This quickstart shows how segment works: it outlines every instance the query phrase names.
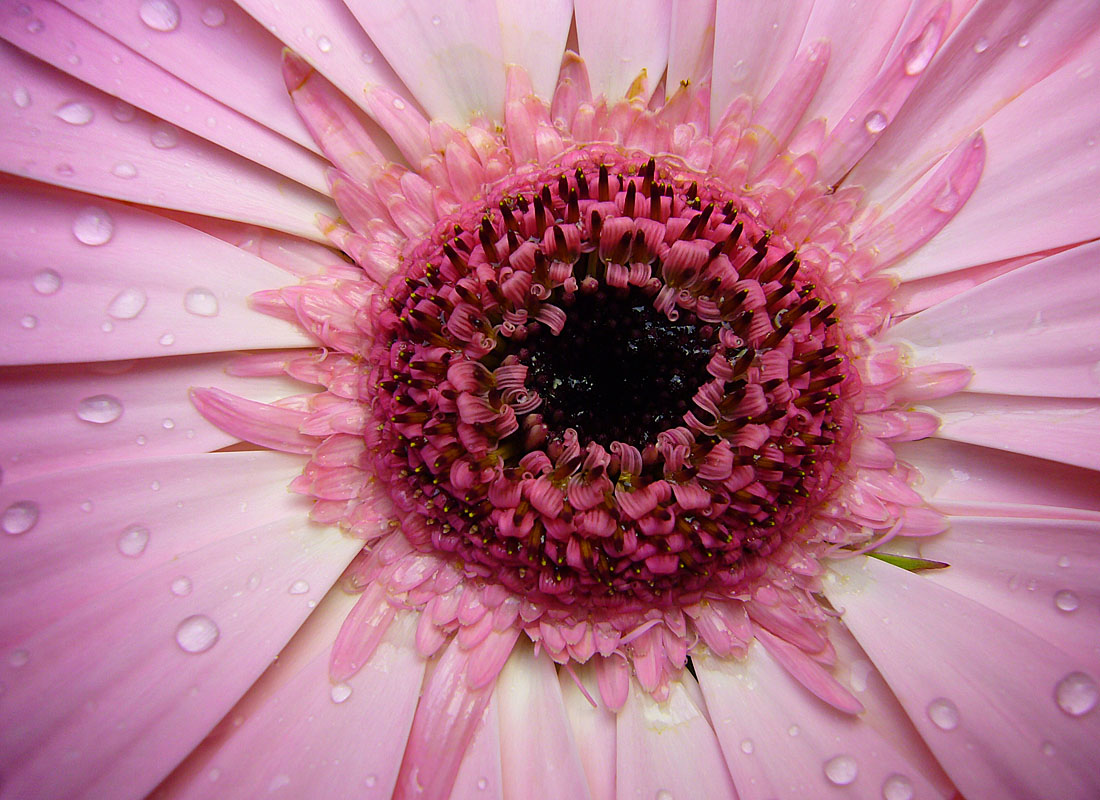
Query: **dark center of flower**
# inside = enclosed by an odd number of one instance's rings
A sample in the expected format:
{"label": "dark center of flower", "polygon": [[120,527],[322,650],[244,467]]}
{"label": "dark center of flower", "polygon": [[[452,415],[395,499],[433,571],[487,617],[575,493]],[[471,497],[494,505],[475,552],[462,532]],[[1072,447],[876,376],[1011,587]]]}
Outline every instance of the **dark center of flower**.
{"label": "dark center of flower", "polygon": [[791,246],[764,229],[736,195],[673,163],[633,162],[612,151],[600,158],[574,152],[556,173],[512,177],[480,209],[469,209],[437,226],[375,304],[369,400],[377,425],[369,438],[378,474],[387,481],[412,546],[460,561],[464,569],[546,606],[576,604],[630,608],[693,602],[712,589],[726,593],[766,570],[768,555],[799,535],[809,510],[832,489],[831,476],[852,418],[842,389],[855,380],[841,356],[831,305]]}

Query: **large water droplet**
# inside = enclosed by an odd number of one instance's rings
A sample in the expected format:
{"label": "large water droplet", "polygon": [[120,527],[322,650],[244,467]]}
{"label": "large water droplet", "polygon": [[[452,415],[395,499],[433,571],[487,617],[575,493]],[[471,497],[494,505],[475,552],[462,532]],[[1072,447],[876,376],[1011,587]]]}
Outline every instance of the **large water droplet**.
{"label": "large water droplet", "polygon": [[179,576],[172,581],[170,585],[170,590],[174,596],[183,597],[191,593],[193,585],[191,579],[185,576]]}
{"label": "large water droplet", "polygon": [[904,69],[905,73],[910,76],[916,76],[923,72],[932,59],[937,50],[943,34],[943,23],[933,22],[927,25],[918,39],[907,46],[905,54]]}
{"label": "large water droplet", "polygon": [[1095,707],[1100,696],[1100,690],[1092,677],[1082,672],[1072,672],[1059,681],[1055,688],[1055,699],[1057,704],[1062,711],[1071,716],[1081,716],[1089,712]]}
{"label": "large water droplet", "polygon": [[937,698],[930,703],[927,708],[927,714],[930,720],[941,730],[948,731],[955,729],[959,722],[959,715],[957,707],[952,701],[946,698]]}
{"label": "large water droplet", "polygon": [[79,211],[74,221],[72,229],[76,239],[85,245],[98,246],[105,244],[112,238],[114,227],[113,219],[107,211],[102,208],[94,206],[88,206]]}
{"label": "large water droplet", "polygon": [[112,318],[123,320],[133,319],[139,315],[146,305],[147,296],[144,290],[133,288],[127,288],[118,293],[108,305],[107,312]]}
{"label": "large water droplet", "polygon": [[885,781],[882,787],[882,794],[883,800],[912,800],[915,793],[914,787],[911,780],[905,776],[900,774],[892,774]]}
{"label": "large water droplet", "polygon": [[126,527],[118,537],[117,544],[119,552],[128,557],[135,558],[139,556],[145,551],[150,535],[149,529],[141,525],[134,524]]}
{"label": "large water droplet", "polygon": [[849,785],[856,779],[858,772],[858,766],[856,761],[851,755],[839,755],[826,762],[824,768],[826,778],[832,783],[839,786]]}
{"label": "large water droplet", "polygon": [[1072,590],[1060,590],[1054,594],[1054,602],[1057,608],[1064,612],[1073,612],[1078,608],[1080,603],[1079,598]]}
{"label": "large water droplet", "polygon": [[295,580],[290,586],[288,590],[289,594],[295,595],[307,594],[310,588],[308,583],[304,580]]}
{"label": "large water droplet", "polygon": [[178,27],[180,20],[179,8],[173,0],[143,0],[139,10],[139,15],[143,23],[153,30],[161,32],[169,32],[174,30]]}
{"label": "large water droplet", "polygon": [[181,649],[189,653],[200,653],[208,651],[218,640],[220,633],[216,624],[207,616],[199,614],[185,618],[179,625],[176,632],[176,640]]}
{"label": "large water droplet", "polygon": [[207,26],[213,28],[219,27],[225,23],[226,18],[224,10],[220,6],[212,5],[204,9],[201,15],[202,22]]}
{"label": "large water droplet", "polygon": [[864,126],[868,133],[875,135],[879,134],[886,128],[888,121],[885,115],[880,111],[872,111],[864,118]]}
{"label": "large water droplet", "polygon": [[112,174],[118,178],[127,179],[132,179],[136,177],[138,173],[137,169],[134,164],[128,161],[122,161],[115,164],[112,168]]}
{"label": "large water droplet", "polygon": [[31,530],[37,522],[39,517],[39,508],[36,502],[29,501],[18,501],[8,506],[0,518],[0,526],[7,535],[21,535]]}
{"label": "large water droplet", "polygon": [[56,270],[50,269],[45,269],[36,273],[32,279],[32,286],[37,293],[46,296],[55,294],[60,289],[62,282],[61,276]]}
{"label": "large water droplet", "polygon": [[333,685],[330,691],[330,695],[332,702],[339,704],[344,702],[352,695],[352,688],[346,683],[340,683]]}
{"label": "large water droplet", "polygon": [[217,298],[211,290],[203,287],[196,287],[187,291],[184,298],[184,308],[190,313],[198,316],[211,317],[218,315],[219,307]]}
{"label": "large water droplet", "polygon": [[116,397],[104,394],[85,397],[79,402],[76,412],[76,416],[83,421],[95,424],[105,424],[113,422],[121,417],[123,410],[122,404]]}
{"label": "large water droplet", "polygon": [[94,119],[94,112],[91,106],[86,103],[78,101],[70,101],[59,107],[55,112],[55,116],[67,123],[73,125],[80,126],[89,124]]}
{"label": "large water droplet", "polygon": [[31,104],[31,98],[28,90],[24,87],[20,86],[12,90],[12,99],[15,105],[20,108],[28,108]]}
{"label": "large water droplet", "polygon": [[152,145],[159,149],[170,149],[177,146],[179,140],[177,128],[167,123],[158,123],[153,126],[150,138]]}

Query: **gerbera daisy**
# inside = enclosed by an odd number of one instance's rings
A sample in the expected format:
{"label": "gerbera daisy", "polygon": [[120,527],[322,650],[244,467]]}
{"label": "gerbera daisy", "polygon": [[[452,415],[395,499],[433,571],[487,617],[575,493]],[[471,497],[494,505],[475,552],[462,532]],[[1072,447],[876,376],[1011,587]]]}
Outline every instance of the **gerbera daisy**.
{"label": "gerbera daisy", "polygon": [[1093,2],[549,2],[67,0],[0,3],[3,412],[0,485],[0,797],[761,798],[1093,798],[1100,795],[1097,612],[1100,553],[1100,212],[1100,8]]}

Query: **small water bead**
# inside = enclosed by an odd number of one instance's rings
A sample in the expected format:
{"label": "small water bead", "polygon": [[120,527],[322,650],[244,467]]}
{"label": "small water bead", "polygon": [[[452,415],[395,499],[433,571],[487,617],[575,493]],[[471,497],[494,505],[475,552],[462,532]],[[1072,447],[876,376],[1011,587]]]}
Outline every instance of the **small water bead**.
{"label": "small water bead", "polygon": [[1030,38],[1028,34],[1022,34],[1016,43],[1019,48],[1026,48],[1030,43]]}
{"label": "small water bead", "polygon": [[950,700],[946,698],[937,698],[930,703],[927,708],[927,714],[930,720],[940,729],[946,731],[954,730],[959,724],[959,713],[956,705]]}
{"label": "small water bead", "polygon": [[858,765],[855,759],[849,755],[839,755],[826,762],[824,766],[824,772],[827,779],[836,786],[845,786],[850,784],[856,779],[858,772]]}
{"label": "small water bead", "polygon": [[1056,748],[1051,742],[1047,741],[1042,743],[1041,747],[1041,751],[1044,755],[1049,756],[1053,756],[1056,752]]}
{"label": "small water bead", "polygon": [[122,531],[117,540],[117,549],[125,556],[132,558],[140,556],[146,549],[150,536],[149,529],[141,525],[134,524],[128,526]]}
{"label": "small water bead", "polygon": [[143,23],[151,29],[160,32],[169,32],[174,30],[178,27],[180,20],[180,13],[179,8],[173,0],[143,0],[139,10],[139,15]]}
{"label": "small water bead", "polygon": [[173,345],[175,342],[175,336],[170,333],[166,333],[159,337],[158,342],[161,345],[167,347]]}
{"label": "small water bead", "polygon": [[793,725],[788,728],[788,735],[792,737],[797,737],[800,733],[800,729],[798,725]]}
{"label": "small water bead", "polygon": [[15,649],[9,654],[8,661],[9,665],[16,668],[24,666],[28,663],[30,659],[29,652],[25,649]]}
{"label": "small water bead", "polygon": [[301,580],[295,580],[290,586],[288,590],[289,594],[294,595],[299,595],[307,593],[310,588],[308,582]]}
{"label": "small water bead", "polygon": [[985,37],[980,37],[974,42],[973,49],[976,54],[984,53],[988,48],[990,44],[989,40]]}
{"label": "small water bead", "polygon": [[880,111],[873,111],[866,116],[864,122],[864,126],[868,133],[875,135],[879,134],[887,127],[888,121],[885,115]]}
{"label": "small water bead", "polygon": [[137,169],[134,164],[128,161],[123,161],[114,165],[111,170],[113,175],[122,179],[132,179],[136,177],[138,173]]}
{"label": "small water bead", "polygon": [[95,424],[105,424],[113,422],[120,418],[123,412],[123,405],[115,396],[104,394],[87,397],[81,400],[77,406],[76,415],[80,420]]}
{"label": "small water bead", "polygon": [[376,785],[377,781],[377,777],[374,775],[367,775],[364,779],[364,783],[368,788]]}
{"label": "small water bead", "polygon": [[1061,611],[1069,613],[1077,610],[1080,604],[1079,597],[1072,590],[1060,590],[1054,594],[1054,602],[1056,607]]}
{"label": "small water bead", "polygon": [[209,770],[207,775],[209,782],[216,782],[220,778],[221,774],[221,770],[215,767]]}
{"label": "small water bead", "polygon": [[35,292],[41,295],[47,296],[55,294],[61,288],[62,280],[60,275],[56,270],[50,269],[45,269],[36,273],[32,279],[32,286]]}
{"label": "small water bead", "polygon": [[161,483],[157,480],[153,480],[150,484],[150,490],[157,493],[161,488]]}
{"label": "small water bead", "polygon": [[38,323],[37,317],[30,315],[26,315],[21,318],[20,323],[21,327],[28,330],[36,328]]}
{"label": "small water bead", "polygon": [[176,641],[180,648],[186,652],[195,654],[205,652],[212,648],[219,638],[220,632],[216,624],[208,617],[201,614],[186,617],[178,626],[176,632]]}
{"label": "small water bead", "polygon": [[108,305],[107,312],[109,316],[121,320],[128,320],[137,317],[145,307],[148,298],[144,290],[136,288],[126,288],[117,294]]}
{"label": "small water bead", "polygon": [[328,53],[333,49],[333,44],[329,38],[324,36],[317,37],[316,43],[318,50],[323,53]]}
{"label": "small water bead", "polygon": [[100,246],[109,242],[113,235],[114,227],[114,220],[105,209],[95,206],[89,206],[80,210],[74,220],[72,230],[76,239],[83,244],[91,246]]}
{"label": "small water bead", "polygon": [[754,742],[750,739],[743,739],[740,744],[740,749],[743,754],[749,755],[754,752]]}
{"label": "small water bead", "polygon": [[935,210],[945,214],[950,214],[955,212],[960,204],[961,198],[956,190],[948,183],[944,188],[933,200],[931,206]]}
{"label": "small water bead", "polygon": [[56,166],[55,170],[57,174],[63,177],[70,177],[74,175],[75,171],[72,165],[68,163],[61,163]]}
{"label": "small water bead", "polygon": [[483,791],[488,788],[488,779],[484,777],[480,777],[476,783],[478,790]]}
{"label": "small water bead", "polygon": [[1055,700],[1060,709],[1067,714],[1074,717],[1081,716],[1089,712],[1095,707],[1100,696],[1100,689],[1092,677],[1082,672],[1072,672],[1059,681],[1055,688]]}
{"label": "small water bead", "polygon": [[138,435],[135,439],[135,443],[140,446],[144,446],[147,442],[147,438],[143,435]]}
{"label": "small water bead", "polygon": [[152,145],[159,149],[170,149],[176,147],[179,142],[178,130],[173,126],[167,123],[158,123],[153,126],[150,138]]}
{"label": "small water bead", "polygon": [[94,112],[91,106],[86,103],[78,101],[70,101],[59,107],[55,112],[55,116],[70,125],[81,126],[91,123],[94,118]]}
{"label": "small water bead", "polygon": [[261,584],[261,577],[259,573],[252,573],[249,577],[246,584],[246,588],[251,591],[255,591]]}
{"label": "small water bead", "polygon": [[7,535],[19,535],[29,532],[36,524],[39,517],[39,508],[36,502],[28,501],[17,501],[6,508],[0,519],[0,526]]}
{"label": "small water bead", "polygon": [[178,597],[185,597],[191,593],[193,586],[191,579],[185,576],[179,576],[172,581],[170,585],[170,590],[172,594]]}
{"label": "small water bead", "polygon": [[904,65],[904,70],[907,76],[917,76],[925,70],[937,51],[943,34],[943,25],[933,25],[927,26],[918,39],[910,44],[906,49]]}
{"label": "small water bead", "polygon": [[169,418],[165,418],[162,422],[162,427],[166,430],[170,430],[174,429],[175,423],[173,419]]}
{"label": "small water bead", "polygon": [[31,33],[40,33],[44,28],[44,24],[39,18],[33,18],[26,24],[26,30]]}
{"label": "small water bead", "polygon": [[333,703],[339,704],[345,702],[351,696],[353,689],[346,683],[339,683],[332,686],[330,692],[330,696]]}
{"label": "small water bead", "polygon": [[28,90],[24,87],[19,86],[12,91],[12,99],[15,105],[20,108],[28,108],[31,104],[31,98]]}
{"label": "small water bead", "polygon": [[217,298],[211,290],[203,287],[196,287],[187,291],[184,298],[184,306],[186,311],[197,316],[212,317],[218,315],[219,307]]}
{"label": "small water bead", "polygon": [[224,11],[220,6],[212,5],[204,9],[200,16],[202,23],[208,27],[214,28],[222,26],[226,20],[226,16]]}
{"label": "small water bead", "polygon": [[441,23],[441,18],[437,15],[431,16],[431,23],[435,26],[439,26]]}
{"label": "small water bead", "polygon": [[883,800],[912,800],[915,794],[914,786],[911,780],[905,776],[900,774],[892,774],[885,781],[882,787],[882,796]]}
{"label": "small water bead", "polygon": [[674,800],[674,796],[669,790],[665,789],[660,789],[655,795],[654,800]]}
{"label": "small water bead", "polygon": [[113,331],[114,327],[113,323],[109,321],[104,321],[100,326],[101,331],[105,333],[109,333]]}
{"label": "small water bead", "polygon": [[1071,560],[1068,555],[1063,555],[1059,557],[1057,563],[1058,567],[1063,568],[1068,568],[1071,564]]}
{"label": "small water bead", "polygon": [[397,110],[405,110],[406,106],[405,102],[400,98],[395,97],[392,102],[393,107]]}
{"label": "small water bead", "polygon": [[119,99],[112,107],[112,117],[116,120],[123,123],[131,122],[136,117],[136,108],[132,105]]}
{"label": "small water bead", "polygon": [[89,500],[85,500],[80,505],[80,510],[85,513],[90,513],[94,508],[94,504]]}

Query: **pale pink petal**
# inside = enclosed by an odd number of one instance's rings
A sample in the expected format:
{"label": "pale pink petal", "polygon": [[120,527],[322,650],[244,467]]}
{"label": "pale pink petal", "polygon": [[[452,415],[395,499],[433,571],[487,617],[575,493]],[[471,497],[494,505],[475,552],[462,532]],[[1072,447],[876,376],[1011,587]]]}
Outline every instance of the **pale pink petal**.
{"label": "pale pink petal", "polygon": [[1020,1],[980,4],[959,26],[927,69],[921,82],[887,130],[854,169],[844,183],[869,187],[869,201],[884,203],[901,192],[962,141],[972,135],[995,111],[1057,68],[1100,24],[1100,6],[1078,0]]}
{"label": "pale pink petal", "polygon": [[1100,397],[1100,355],[1098,351],[1096,313],[1100,305],[1100,244],[1092,243],[1054,255],[1007,273],[904,320],[887,333],[889,340],[910,345],[917,363],[956,362],[968,364],[974,372],[968,391],[1045,396],[1078,397]]}
{"label": "pale pink petal", "polygon": [[577,0],[574,5],[580,55],[586,62],[593,95],[604,95],[612,103],[624,97],[640,75],[644,75],[641,98],[647,101],[656,88],[666,68],[669,51],[667,35],[673,0],[637,0],[626,6],[598,0]]}
{"label": "pale pink petal", "polygon": [[505,76],[495,0],[473,0],[460,4],[442,4],[426,0],[348,0],[347,4],[360,24],[429,115],[462,128],[476,115],[499,121],[503,114]]}
{"label": "pale pink petal", "polygon": [[15,50],[7,43],[0,43],[0,91],[7,98],[18,88],[30,99],[24,108],[14,102],[0,103],[0,168],[8,172],[109,197],[254,223],[315,239],[323,238],[315,223],[318,214],[334,215],[335,209],[325,197],[278,174],[142,112],[128,113],[121,122],[115,115],[117,100]]}
{"label": "pale pink petal", "polygon": [[467,749],[461,764],[449,800],[500,800],[504,797],[501,776],[501,736],[497,697],[494,693],[485,711],[482,720]]}
{"label": "pale pink petal", "polygon": [[508,797],[552,800],[561,797],[582,799],[588,797],[587,783],[566,713],[555,665],[545,653],[535,656],[531,645],[525,642],[514,649],[498,678],[496,690],[500,722],[501,765],[504,794]]}
{"label": "pale pink petal", "polygon": [[690,85],[696,85],[710,78],[714,56],[715,6],[713,2],[698,2],[694,0],[673,0],[670,18],[669,47],[666,87],[666,95],[671,98],[685,81]]}
{"label": "pale pink petal", "polygon": [[[299,512],[290,518],[252,528],[248,514],[239,516],[208,544],[192,551],[182,541],[168,560],[153,560],[129,581],[90,597],[86,602],[23,639],[7,643],[7,651],[26,655],[3,662],[5,691],[0,730],[0,764],[10,796],[81,797],[139,796],[151,790],[206,734],[268,666],[363,544],[330,528],[308,524]],[[181,577],[190,581],[189,592],[172,597],[172,588]],[[116,549],[117,561],[130,560]]]}
{"label": "pale pink petal", "polygon": [[24,367],[0,370],[0,406],[6,410],[0,424],[0,451],[5,454],[4,480],[10,481],[59,470],[127,460],[212,451],[236,443],[235,438],[210,424],[192,405],[187,389],[212,383],[263,403],[308,390],[308,386],[286,378],[234,377],[225,372],[236,356],[206,355],[122,362]]}
{"label": "pale pink petal", "polygon": [[328,594],[267,671],[213,731],[153,794],[154,798],[207,798],[279,796],[385,798],[392,792],[426,664],[413,643],[414,616],[405,613],[391,628],[374,658],[356,676],[333,685],[326,672],[328,651],[334,635],[354,598],[335,588]]}
{"label": "pale pink petal", "polygon": [[985,395],[967,392],[962,392],[936,402],[931,406],[941,418],[941,426],[936,435],[941,438],[970,443],[1096,469],[1100,468],[1100,402],[1094,399],[1022,397],[1007,395]]}
{"label": "pale pink petal", "polygon": [[104,360],[261,347],[292,347],[312,344],[311,340],[288,322],[256,314],[247,304],[250,293],[289,282],[285,272],[230,245],[178,223],[127,205],[10,180],[0,182],[0,211],[7,221],[0,231],[0,280],[7,302],[1,312],[0,363],[17,364]]}
{"label": "pale pink petal", "polygon": [[300,454],[312,453],[319,443],[316,437],[300,432],[306,424],[307,412],[296,409],[251,401],[215,388],[195,388],[190,391],[191,400],[202,415],[215,425],[244,441],[282,452]]}
{"label": "pale pink petal", "polygon": [[841,713],[809,694],[762,646],[754,645],[744,659],[696,658],[695,663],[703,693],[740,800],[763,800],[767,798],[840,798],[856,796],[878,797],[887,781],[897,774],[907,781],[919,797],[943,797],[906,758],[893,747],[889,732],[881,732],[859,717]]}
{"label": "pale pink petal", "polygon": [[824,592],[888,683],[937,758],[965,797],[1057,797],[1069,800],[1088,800],[1100,793],[1100,774],[1095,769],[1093,744],[1100,735],[1100,714],[1075,715],[1058,704],[1079,712],[1082,694],[1087,699],[1087,685],[1096,678],[1085,674],[1070,656],[993,610],[939,586],[925,578],[875,559],[859,557],[835,562]]}
{"label": "pale pink petal", "polygon": [[573,4],[568,0],[497,0],[497,6],[503,61],[525,67],[536,95],[548,100],[552,97],[573,15]]}
{"label": "pale pink petal", "polygon": [[684,684],[689,681],[694,684],[694,678],[685,673],[679,680],[670,683],[668,699],[660,704],[633,683],[627,702],[617,718],[616,767],[617,797],[626,800],[650,800],[661,795],[662,790],[673,798],[707,798],[711,800],[735,800],[737,796],[714,731],[705,714],[697,685],[690,690]]}
{"label": "pale pink petal", "polygon": [[[616,715],[603,705],[594,706],[593,702],[600,704],[601,697],[593,667],[589,665],[574,665],[571,671],[562,668],[559,673],[559,680],[566,712],[586,777],[590,796],[594,800],[615,800],[616,776]],[[578,683],[578,679],[583,684],[584,691]]]}
{"label": "pale pink petal", "polygon": [[895,290],[893,298],[896,304],[898,318],[903,318],[938,304],[987,281],[1057,252],[1057,250],[1007,259],[951,272],[903,282]]}
{"label": "pale pink petal", "polygon": [[[1075,199],[1100,196],[1100,103],[1083,102],[1084,98],[1100,97],[1100,38],[1095,36],[1079,56],[1017,98],[984,123],[982,130],[991,154],[974,195],[941,234],[898,267],[906,280],[1090,240],[1100,236],[1100,217],[1089,202],[1071,202]],[[1006,219],[1019,219],[1027,224],[1003,225]],[[1023,175],[1043,176],[1039,179],[1025,179]]]}
{"label": "pale pink petal", "polygon": [[[0,35],[26,51],[96,88],[121,99],[113,110],[116,117],[132,114],[129,104],[282,174],[317,191],[325,191],[324,162],[304,148],[316,151],[316,145],[304,133],[292,141],[237,111],[208,96],[58,5],[40,1],[32,4],[32,12],[42,24],[41,30],[29,31],[24,17],[0,14]],[[128,181],[128,171],[123,168],[114,177]]]}
{"label": "pale pink petal", "polygon": [[755,98],[763,98],[768,94],[793,58],[801,40],[813,4],[792,0],[752,0],[748,2],[721,0],[717,4],[715,24],[715,49],[712,80],[711,105],[712,125],[721,119],[729,103],[742,94]]}

